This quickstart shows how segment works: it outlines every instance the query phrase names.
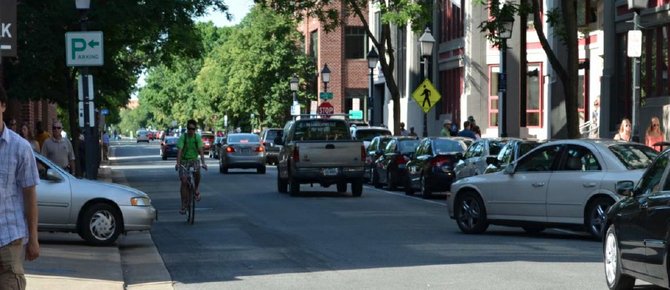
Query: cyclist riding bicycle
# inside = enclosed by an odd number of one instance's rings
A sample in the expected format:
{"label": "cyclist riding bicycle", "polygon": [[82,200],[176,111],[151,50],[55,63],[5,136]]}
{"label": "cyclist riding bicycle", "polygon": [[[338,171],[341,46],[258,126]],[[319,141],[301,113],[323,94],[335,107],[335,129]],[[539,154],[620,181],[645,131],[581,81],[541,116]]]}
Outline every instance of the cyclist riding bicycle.
{"label": "cyclist riding bicycle", "polygon": [[[207,166],[204,159],[203,143],[200,135],[195,133],[197,125],[196,121],[191,119],[187,123],[187,134],[182,134],[177,142],[178,153],[177,156],[177,162],[175,167],[179,172],[181,183],[180,191],[181,195],[181,205],[180,214],[185,214],[188,203],[188,196],[189,192],[187,180],[189,174],[188,169],[193,167],[195,171],[194,175],[195,195],[196,200],[200,202],[200,193],[199,189],[200,177],[200,169],[201,165],[207,171]],[[198,159],[198,155],[200,156],[200,160]]]}

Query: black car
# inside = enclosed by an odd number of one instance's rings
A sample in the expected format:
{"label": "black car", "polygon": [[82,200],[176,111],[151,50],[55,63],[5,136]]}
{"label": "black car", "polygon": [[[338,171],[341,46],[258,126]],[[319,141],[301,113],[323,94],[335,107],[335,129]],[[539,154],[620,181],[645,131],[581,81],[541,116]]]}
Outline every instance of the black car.
{"label": "black car", "polygon": [[670,254],[669,248],[670,242],[670,178],[668,168],[670,156],[670,150],[666,150],[656,158],[635,187],[633,181],[619,181],[616,186],[616,192],[623,197],[608,209],[605,229],[607,229],[603,239],[603,250],[605,267],[606,281],[610,289],[632,289],[637,278],[664,287],[668,288],[670,279],[668,269]]}
{"label": "black car", "polygon": [[374,137],[366,149],[366,155],[364,176],[364,180],[371,181],[372,174],[372,170],[376,160],[383,154],[383,149],[385,149],[389,141],[394,138],[391,136],[378,136]]}
{"label": "black car", "polygon": [[166,137],[161,143],[160,156],[161,154],[162,160],[167,160],[168,157],[177,157],[178,150],[176,146],[179,138],[177,137]]}
{"label": "black car", "polygon": [[404,180],[407,178],[406,173],[406,165],[414,153],[419,142],[418,137],[410,137],[394,136],[388,143],[381,156],[375,161],[372,172],[372,183],[375,187],[380,188],[382,184],[386,184],[389,190],[396,190],[398,185],[405,186]]}
{"label": "black car", "polygon": [[500,150],[499,154],[494,157],[487,157],[486,161],[488,165],[484,171],[484,173],[491,173],[503,170],[508,165],[513,161],[517,159],[525,154],[542,143],[542,142],[536,140],[516,139],[510,139]]}
{"label": "black car", "polygon": [[422,139],[416,149],[416,151],[406,166],[407,170],[407,175],[405,189],[406,195],[412,195],[418,187],[424,198],[432,197],[432,193],[438,191],[448,191],[455,178],[454,166],[462,157],[463,152],[468,148],[462,141],[450,139],[449,137],[430,137]]}

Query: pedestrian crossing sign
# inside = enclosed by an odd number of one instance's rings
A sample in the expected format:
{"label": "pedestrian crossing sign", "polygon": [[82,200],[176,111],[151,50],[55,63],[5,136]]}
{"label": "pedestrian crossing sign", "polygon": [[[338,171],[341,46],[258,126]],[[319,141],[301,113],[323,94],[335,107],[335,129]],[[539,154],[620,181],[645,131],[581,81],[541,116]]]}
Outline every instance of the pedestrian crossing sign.
{"label": "pedestrian crossing sign", "polygon": [[425,114],[432,109],[441,98],[440,94],[428,79],[425,79],[417,88],[412,94],[412,96],[417,104],[421,107]]}

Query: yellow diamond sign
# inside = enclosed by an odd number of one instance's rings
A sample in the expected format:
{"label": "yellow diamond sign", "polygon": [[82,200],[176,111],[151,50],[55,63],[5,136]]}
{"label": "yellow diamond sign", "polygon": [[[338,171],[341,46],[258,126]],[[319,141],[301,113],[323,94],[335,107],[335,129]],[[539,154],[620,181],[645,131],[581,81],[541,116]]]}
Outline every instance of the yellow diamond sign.
{"label": "yellow diamond sign", "polygon": [[425,79],[419,86],[412,94],[412,96],[416,102],[422,109],[426,114],[433,107],[435,106],[437,102],[441,99],[440,93],[435,89],[429,79]]}

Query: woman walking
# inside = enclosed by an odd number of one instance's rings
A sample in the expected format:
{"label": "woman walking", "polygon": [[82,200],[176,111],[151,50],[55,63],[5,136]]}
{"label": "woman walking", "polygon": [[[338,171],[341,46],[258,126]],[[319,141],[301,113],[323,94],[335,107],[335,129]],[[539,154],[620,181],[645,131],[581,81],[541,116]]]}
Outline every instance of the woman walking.
{"label": "woman walking", "polygon": [[660,122],[658,117],[652,117],[651,122],[649,126],[646,131],[645,138],[645,144],[650,147],[658,151],[662,151],[663,147],[662,145],[653,145],[664,141],[664,134],[660,127]]}
{"label": "woman walking", "polygon": [[631,133],[632,131],[630,119],[624,118],[621,123],[620,126],[618,133],[614,136],[614,140],[619,140],[626,141],[630,142],[632,139],[632,135]]}

